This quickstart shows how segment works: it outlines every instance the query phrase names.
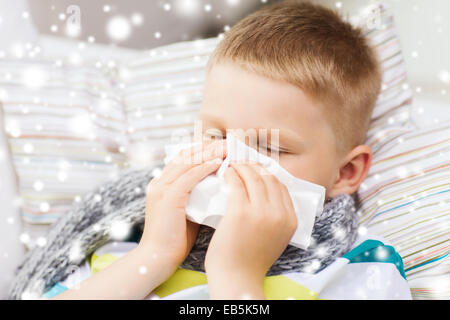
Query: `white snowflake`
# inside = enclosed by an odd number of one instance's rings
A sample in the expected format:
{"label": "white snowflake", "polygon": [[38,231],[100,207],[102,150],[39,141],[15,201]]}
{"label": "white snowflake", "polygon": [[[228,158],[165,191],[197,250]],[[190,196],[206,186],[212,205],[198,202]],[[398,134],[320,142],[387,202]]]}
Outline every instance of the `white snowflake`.
{"label": "white snowflake", "polygon": [[78,37],[81,33],[81,26],[77,24],[73,23],[66,23],[65,32],[66,35],[72,38],[74,38]]}
{"label": "white snowflake", "polygon": [[108,35],[112,40],[119,41],[123,41],[129,38],[130,34],[131,36],[132,29],[131,25],[129,21],[126,17],[119,15],[111,17],[107,23],[106,30]]}
{"label": "white snowflake", "polygon": [[26,233],[22,233],[19,237],[20,242],[24,243],[25,244],[29,243],[31,239],[30,235]]}
{"label": "white snowflake", "polygon": [[59,171],[58,174],[58,180],[62,182],[66,181],[67,177],[67,173],[64,171]]}
{"label": "white snowflake", "polygon": [[192,16],[198,14],[200,10],[200,1],[198,0],[176,0],[174,4],[176,11],[179,15],[188,16]]}
{"label": "white snowflake", "polygon": [[128,236],[130,232],[131,228],[130,224],[124,221],[114,221],[111,225],[111,227],[109,231],[109,233],[112,239],[120,241],[126,239]]}
{"label": "white snowflake", "polygon": [[27,153],[32,153],[34,149],[33,144],[29,143],[26,143],[23,147],[24,152]]}
{"label": "white snowflake", "polygon": [[27,69],[26,69],[23,74],[23,84],[28,87],[31,88],[39,88],[43,86],[46,82],[48,77],[47,73],[41,68],[37,67],[31,67]]}
{"label": "white snowflake", "polygon": [[50,206],[48,202],[43,202],[39,205],[41,206],[39,207],[42,212],[48,212],[50,208]]}
{"label": "white snowflake", "polygon": [[133,13],[131,17],[131,21],[134,26],[140,26],[142,25],[144,21],[144,17],[139,13]]}
{"label": "white snowflake", "polygon": [[239,4],[240,4],[240,0],[226,0],[227,4],[231,6],[235,6]]}
{"label": "white snowflake", "polygon": [[78,261],[83,258],[83,251],[81,247],[81,243],[78,241],[74,241],[71,248],[69,252],[69,259],[72,261]]}
{"label": "white snowflake", "polygon": [[38,180],[34,182],[33,186],[36,191],[40,191],[43,190],[44,186],[44,183],[42,181]]}
{"label": "white snowflake", "polygon": [[145,275],[147,272],[147,267],[145,266],[140,266],[139,269],[139,273],[143,275]]}
{"label": "white snowflake", "polygon": [[446,70],[441,70],[439,73],[439,77],[440,81],[442,81],[444,83],[450,83],[450,72]]}
{"label": "white snowflake", "polygon": [[38,237],[36,241],[36,244],[41,247],[45,246],[47,242],[46,238],[44,237]]}

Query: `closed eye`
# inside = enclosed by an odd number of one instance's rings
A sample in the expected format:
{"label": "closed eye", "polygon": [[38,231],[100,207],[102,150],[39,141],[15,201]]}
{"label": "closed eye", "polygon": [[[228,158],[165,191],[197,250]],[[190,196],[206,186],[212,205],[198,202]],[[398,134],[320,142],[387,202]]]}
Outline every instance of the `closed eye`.
{"label": "closed eye", "polygon": [[[222,131],[218,129],[213,128],[209,128],[204,134],[205,136],[209,138],[217,138],[226,139],[226,135],[222,133]],[[288,154],[291,152],[275,147],[269,147],[261,145],[259,145],[259,150],[264,149],[271,153],[273,152],[277,152],[280,154]]]}
{"label": "closed eye", "polygon": [[210,138],[220,138],[225,139],[226,137],[220,130],[216,129],[209,129],[203,134],[206,136]]}
{"label": "closed eye", "polygon": [[289,152],[281,150],[275,150],[269,149],[271,153],[274,152],[278,152],[280,154],[288,154]]}
{"label": "closed eye", "polygon": [[271,153],[276,152],[280,154],[288,154],[289,152],[278,148],[270,147],[266,147],[263,146],[259,148],[264,148],[269,152]]}

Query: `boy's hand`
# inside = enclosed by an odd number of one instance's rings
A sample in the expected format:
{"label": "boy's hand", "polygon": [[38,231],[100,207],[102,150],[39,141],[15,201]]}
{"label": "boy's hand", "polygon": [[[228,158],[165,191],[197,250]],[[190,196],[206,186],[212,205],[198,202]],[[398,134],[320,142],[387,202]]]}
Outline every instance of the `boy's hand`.
{"label": "boy's hand", "polygon": [[264,294],[262,289],[264,277],[271,266],[282,253],[287,246],[297,227],[297,219],[291,199],[285,186],[273,175],[257,163],[231,163],[232,168],[228,168],[225,174],[225,178],[230,190],[227,210],[212,238],[208,249],[205,262],[211,298],[228,299],[245,298],[264,299]]}
{"label": "boy's hand", "polygon": [[198,232],[199,225],[187,220],[185,209],[191,191],[201,180],[218,169],[225,156],[225,140],[202,145],[202,149],[195,147],[181,151],[163,170],[160,176],[151,180],[147,188],[145,226],[139,245],[158,259],[163,259],[169,264],[168,268],[175,269],[182,263],[192,248]]}

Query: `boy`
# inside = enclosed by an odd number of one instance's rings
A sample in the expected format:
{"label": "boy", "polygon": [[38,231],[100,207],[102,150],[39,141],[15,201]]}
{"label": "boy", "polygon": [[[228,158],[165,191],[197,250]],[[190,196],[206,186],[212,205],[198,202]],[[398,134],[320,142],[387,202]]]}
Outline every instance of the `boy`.
{"label": "boy", "polygon": [[[377,58],[360,31],[344,21],[332,10],[303,1],[286,1],[273,5],[267,6],[247,17],[228,31],[209,60],[202,108],[199,117],[203,124],[205,137],[215,136],[224,137],[228,129],[279,129],[279,145],[267,147],[268,153],[279,152],[279,164],[296,177],[324,186],[328,200],[342,194],[353,195],[367,175],[372,157],[371,148],[364,143],[371,116],[381,85],[381,76]],[[285,186],[258,164],[232,162],[224,175],[231,191],[227,211],[210,242],[204,263],[209,290],[209,297],[213,299],[266,299],[264,288],[265,276],[270,267],[285,250],[298,224],[290,197]],[[96,274],[79,283],[77,288],[56,295],[55,299],[143,299],[171,277],[190,252],[199,230],[199,225],[186,220],[185,208],[190,192],[203,178],[216,171],[226,154],[225,141],[208,141],[202,151],[202,162],[182,161],[196,153],[193,149],[185,150],[179,154],[177,159],[166,166],[159,177],[150,181],[146,201],[145,226],[139,245]]]}

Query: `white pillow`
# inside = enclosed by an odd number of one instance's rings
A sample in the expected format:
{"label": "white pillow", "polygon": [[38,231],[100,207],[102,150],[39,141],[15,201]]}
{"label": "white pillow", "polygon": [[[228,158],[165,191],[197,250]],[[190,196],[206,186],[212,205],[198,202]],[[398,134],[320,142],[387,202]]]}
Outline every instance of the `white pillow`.
{"label": "white pillow", "polygon": [[19,56],[23,54],[26,46],[33,46],[36,42],[38,38],[38,33],[33,24],[31,14],[29,10],[28,3],[26,0],[0,0],[0,27],[2,31],[0,34],[0,50],[5,51],[13,52]]}
{"label": "white pillow", "polygon": [[72,64],[69,57],[64,61],[47,60],[35,57],[16,59],[8,58],[0,59],[0,73],[3,83],[0,93],[0,99],[3,103],[4,127],[12,154],[14,167],[18,180],[18,187],[20,198],[20,211],[23,221],[24,244],[29,248],[37,244],[45,244],[45,234],[50,224],[57,220],[76,201],[84,194],[104,182],[115,177],[127,160],[121,146],[127,145],[127,139],[122,106],[117,92],[113,90],[104,70],[89,64],[82,65]]}
{"label": "white pillow", "polygon": [[0,270],[1,274],[0,279],[0,299],[6,298],[7,290],[14,271],[19,262],[21,261],[25,251],[20,241],[21,223],[18,207],[16,205],[18,197],[16,177],[11,160],[8,142],[3,131],[3,115],[0,102],[0,175],[2,178],[0,184],[0,202],[2,206],[0,221]]}

